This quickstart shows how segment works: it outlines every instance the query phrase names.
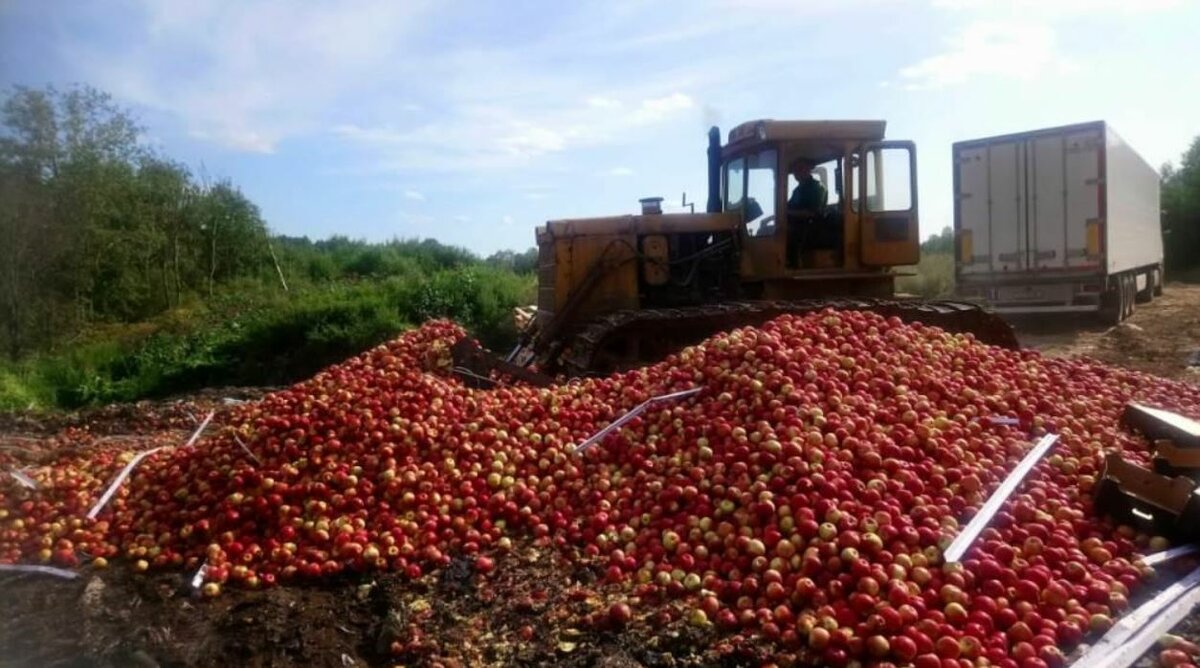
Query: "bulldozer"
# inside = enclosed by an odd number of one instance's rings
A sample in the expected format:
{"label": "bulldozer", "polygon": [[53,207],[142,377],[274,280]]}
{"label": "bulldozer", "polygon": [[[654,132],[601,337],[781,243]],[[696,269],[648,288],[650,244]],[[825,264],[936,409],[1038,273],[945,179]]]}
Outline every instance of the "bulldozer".
{"label": "bulldozer", "polygon": [[[457,353],[459,368],[479,379],[494,369],[534,383],[556,375],[577,376],[609,373],[654,361],[720,331],[764,322],[785,313],[803,313],[826,308],[863,309],[960,332],[971,332],[984,343],[1017,348],[1015,333],[1003,320],[972,303],[910,299],[896,296],[897,268],[919,262],[915,145],[911,141],[885,140],[885,120],[755,120],[731,128],[724,146],[717,126],[708,130],[706,211],[664,214],[660,198],[641,199],[641,214],[550,221],[536,229],[538,263],[536,308],[511,352],[502,361],[462,347]],[[818,179],[826,193],[824,204],[798,209],[793,193],[800,179]]]}

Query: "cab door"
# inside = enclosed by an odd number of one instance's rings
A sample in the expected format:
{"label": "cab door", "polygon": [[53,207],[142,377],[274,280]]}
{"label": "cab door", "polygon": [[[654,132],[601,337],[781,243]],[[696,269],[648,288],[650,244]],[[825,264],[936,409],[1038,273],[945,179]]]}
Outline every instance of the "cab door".
{"label": "cab door", "polygon": [[725,211],[741,211],[742,219],[740,264],[742,276],[750,279],[774,277],[782,273],[784,259],[782,249],[785,236],[778,218],[780,191],[777,177],[778,153],[775,148],[767,148],[735,158],[726,163],[724,180],[725,188]]}
{"label": "cab door", "polygon": [[858,151],[859,159],[854,171],[857,182],[855,205],[859,218],[861,236],[860,249],[860,262],[867,266],[893,266],[918,264],[919,258],[919,235],[917,207],[915,144],[910,141],[885,141],[865,145]]}

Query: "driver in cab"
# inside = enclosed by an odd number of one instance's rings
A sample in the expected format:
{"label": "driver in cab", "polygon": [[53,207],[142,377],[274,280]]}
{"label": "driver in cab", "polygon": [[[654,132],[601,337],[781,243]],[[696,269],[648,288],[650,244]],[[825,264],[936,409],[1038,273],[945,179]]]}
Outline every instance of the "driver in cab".
{"label": "driver in cab", "polygon": [[793,162],[789,170],[797,183],[788,201],[788,222],[787,265],[793,267],[797,266],[799,250],[824,213],[828,198],[828,192],[825,186],[813,176],[814,162],[801,158]]}
{"label": "driver in cab", "polygon": [[828,194],[826,187],[812,175],[814,165],[811,161],[802,158],[795,161],[791,166],[790,171],[797,183],[789,199],[788,204],[789,215],[797,214],[801,217],[814,218],[819,216],[824,210],[827,204]]}

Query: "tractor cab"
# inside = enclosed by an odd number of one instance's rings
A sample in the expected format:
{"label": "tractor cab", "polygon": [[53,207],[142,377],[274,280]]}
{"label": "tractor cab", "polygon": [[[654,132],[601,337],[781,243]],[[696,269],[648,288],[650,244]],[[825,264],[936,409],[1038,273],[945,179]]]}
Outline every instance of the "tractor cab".
{"label": "tractor cab", "polygon": [[[847,272],[867,276],[887,271],[889,267],[917,263],[919,255],[914,144],[907,141],[884,141],[884,121],[783,121],[761,120],[741,124],[731,130],[725,146],[713,146],[720,137],[710,133],[710,185],[719,187],[716,198],[710,192],[709,211],[737,212],[741,215],[742,277],[769,280],[834,274],[847,278]],[[813,195],[823,190],[825,195],[821,204]],[[815,179],[820,187],[800,182]]]}

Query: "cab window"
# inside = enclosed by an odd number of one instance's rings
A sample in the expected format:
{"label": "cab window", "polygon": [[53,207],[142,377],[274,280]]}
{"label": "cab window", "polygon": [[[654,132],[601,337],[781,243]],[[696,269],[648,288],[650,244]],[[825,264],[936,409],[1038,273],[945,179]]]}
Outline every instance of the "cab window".
{"label": "cab window", "polygon": [[[827,205],[838,205],[841,200],[841,185],[838,179],[838,170],[839,160],[835,159],[815,166],[812,170],[812,176],[816,179],[825,187],[827,194]],[[789,174],[787,192],[790,196],[795,193],[799,183],[794,175]]]}
{"label": "cab window", "polygon": [[725,211],[733,211],[742,208],[745,189],[745,162],[742,157],[727,163],[724,176],[725,188]]}
{"label": "cab window", "polygon": [[775,150],[767,150],[746,157],[747,181],[747,205],[744,214],[747,235],[754,237],[772,236],[777,230],[775,210],[776,206],[776,174],[777,158]]}
{"label": "cab window", "polygon": [[871,149],[861,159],[856,155],[855,166],[852,171],[853,189],[850,199],[856,212],[860,209],[859,197],[861,190],[860,180],[865,170],[866,208],[869,212],[906,211],[912,209],[912,199],[913,189],[911,165],[911,155],[907,148],[897,147]]}
{"label": "cab window", "polygon": [[912,208],[912,190],[910,164],[910,154],[907,148],[893,148],[872,149],[868,154],[867,167],[867,209],[872,212],[893,211],[906,211]]}

